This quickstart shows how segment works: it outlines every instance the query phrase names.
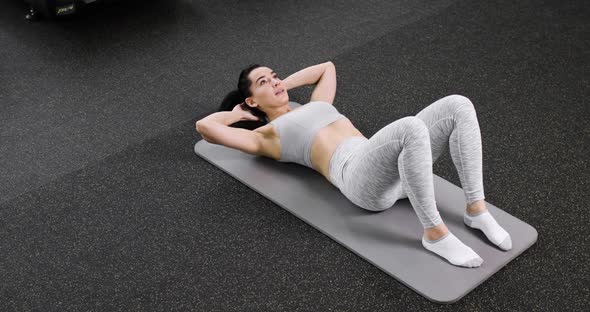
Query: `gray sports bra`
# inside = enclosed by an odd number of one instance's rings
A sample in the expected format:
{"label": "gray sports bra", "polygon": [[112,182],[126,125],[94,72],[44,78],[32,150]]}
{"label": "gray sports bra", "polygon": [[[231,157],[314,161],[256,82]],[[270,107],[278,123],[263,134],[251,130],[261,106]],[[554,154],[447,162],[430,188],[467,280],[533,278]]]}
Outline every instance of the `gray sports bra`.
{"label": "gray sports bra", "polygon": [[342,115],[331,103],[320,101],[313,101],[277,118],[270,122],[276,128],[280,138],[281,151],[279,162],[294,162],[312,168],[311,155],[311,146],[316,133],[322,128],[340,119],[348,117]]}

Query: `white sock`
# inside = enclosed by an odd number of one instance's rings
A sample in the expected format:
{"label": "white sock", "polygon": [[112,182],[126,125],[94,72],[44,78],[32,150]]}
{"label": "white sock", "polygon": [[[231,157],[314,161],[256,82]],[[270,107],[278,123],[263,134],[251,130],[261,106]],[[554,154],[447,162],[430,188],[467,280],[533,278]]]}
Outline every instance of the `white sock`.
{"label": "white sock", "polygon": [[483,263],[483,259],[468,246],[461,241],[449,231],[446,235],[434,241],[431,241],[422,236],[422,243],[425,248],[441,256],[454,265],[466,267],[478,267]]}
{"label": "white sock", "polygon": [[464,223],[469,226],[473,228],[482,230],[483,232],[490,241],[497,245],[504,250],[510,250],[512,247],[512,242],[509,233],[504,230],[497,222],[493,216],[487,210],[483,212],[476,215],[471,215],[466,212],[464,214]]}

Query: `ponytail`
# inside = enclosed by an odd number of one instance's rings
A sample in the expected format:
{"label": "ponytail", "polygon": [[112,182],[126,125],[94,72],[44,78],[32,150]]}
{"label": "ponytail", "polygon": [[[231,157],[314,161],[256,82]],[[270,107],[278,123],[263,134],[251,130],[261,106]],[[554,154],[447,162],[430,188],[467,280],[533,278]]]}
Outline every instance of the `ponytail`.
{"label": "ponytail", "polygon": [[248,76],[251,71],[256,68],[262,66],[257,64],[252,64],[242,71],[239,78],[238,88],[229,92],[222,101],[218,111],[232,111],[236,105],[243,103],[243,108],[249,110],[253,115],[258,117],[260,120],[251,120],[239,121],[228,126],[231,127],[253,130],[262,126],[268,123],[267,114],[260,110],[260,109],[248,106],[245,102],[245,99],[251,95],[249,88],[251,84],[251,82]]}

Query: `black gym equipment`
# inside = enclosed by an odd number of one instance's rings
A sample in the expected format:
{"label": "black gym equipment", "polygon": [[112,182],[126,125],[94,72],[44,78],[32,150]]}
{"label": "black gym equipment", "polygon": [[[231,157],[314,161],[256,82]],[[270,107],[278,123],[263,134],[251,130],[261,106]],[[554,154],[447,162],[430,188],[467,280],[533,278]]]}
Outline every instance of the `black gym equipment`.
{"label": "black gym equipment", "polygon": [[46,17],[51,18],[59,16],[69,15],[74,13],[82,6],[90,3],[98,1],[96,0],[26,0],[24,1],[30,5],[30,10],[26,17],[27,20],[34,20],[38,19],[39,15]]}

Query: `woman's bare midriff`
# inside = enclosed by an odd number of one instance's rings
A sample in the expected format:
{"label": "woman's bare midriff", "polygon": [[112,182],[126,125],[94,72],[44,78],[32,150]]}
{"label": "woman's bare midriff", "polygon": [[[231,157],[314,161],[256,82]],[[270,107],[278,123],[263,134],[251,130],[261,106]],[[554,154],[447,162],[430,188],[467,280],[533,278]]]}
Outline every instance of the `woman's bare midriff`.
{"label": "woman's bare midriff", "polygon": [[[315,135],[311,150],[311,158],[313,169],[317,171],[330,181],[330,174],[329,170],[330,160],[337,146],[343,141],[351,137],[356,136],[365,137],[352,123],[348,118],[342,118],[320,129]],[[278,160],[280,159],[280,139],[273,124],[266,125],[255,130],[264,134],[265,139],[263,145],[263,154],[268,157]]]}

